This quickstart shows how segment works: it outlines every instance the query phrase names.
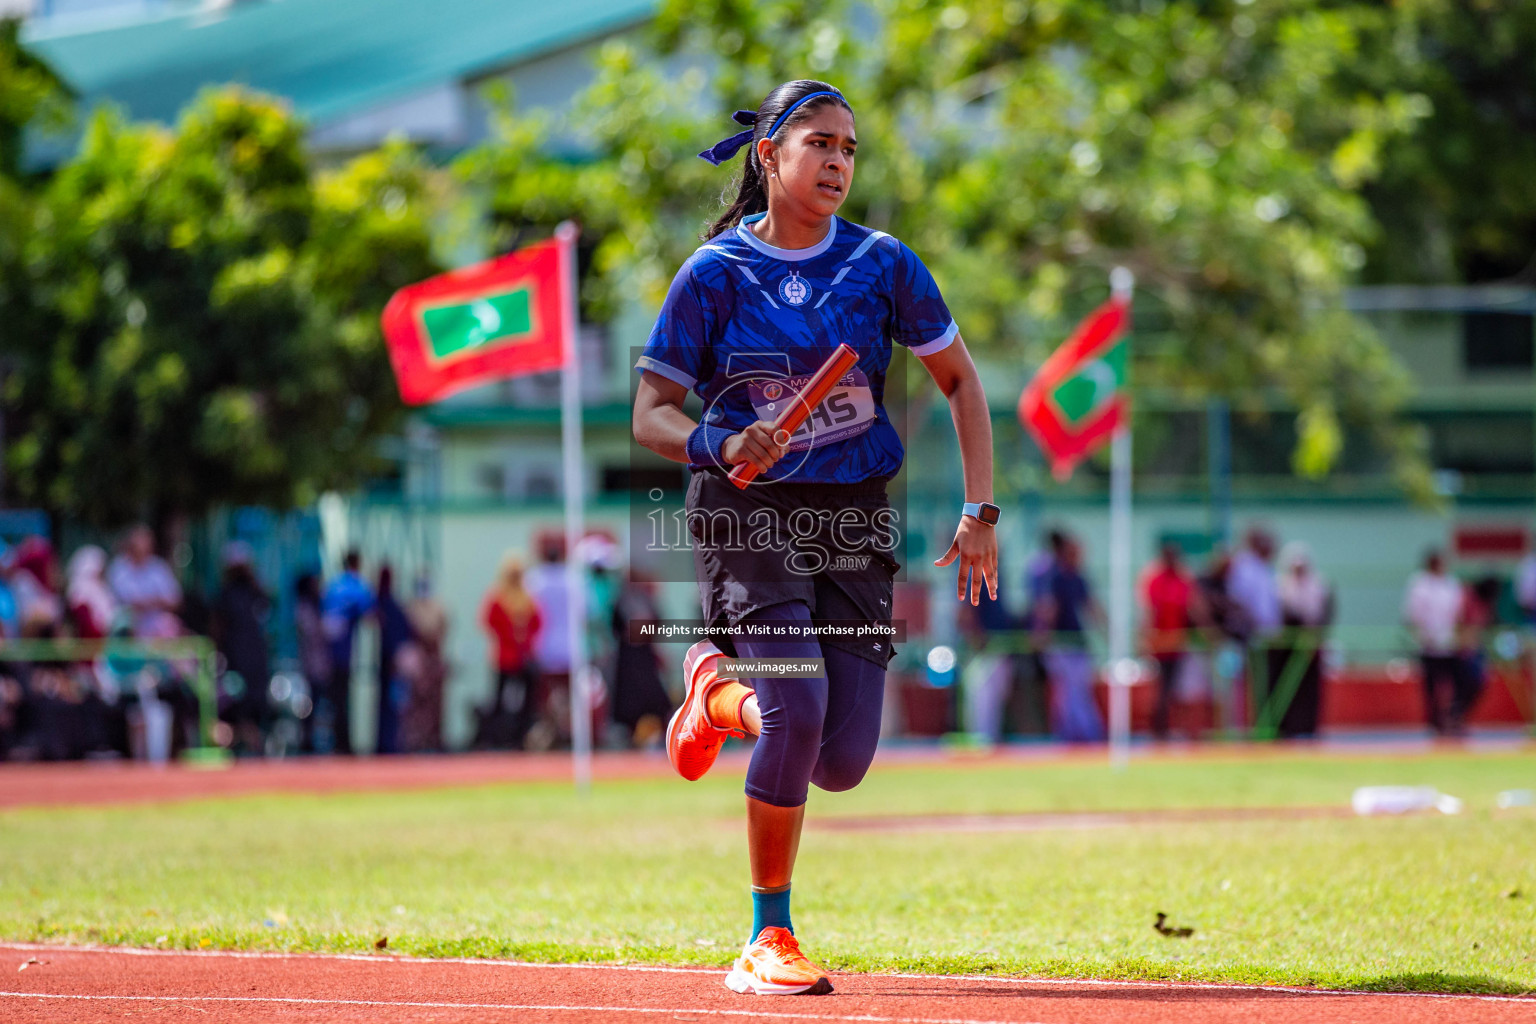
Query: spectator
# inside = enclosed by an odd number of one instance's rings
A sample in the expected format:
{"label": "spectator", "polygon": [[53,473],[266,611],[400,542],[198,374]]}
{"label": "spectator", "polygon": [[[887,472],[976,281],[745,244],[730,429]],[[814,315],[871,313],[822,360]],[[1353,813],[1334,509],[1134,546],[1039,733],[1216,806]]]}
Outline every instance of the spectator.
{"label": "spectator", "polygon": [[1485,576],[1465,590],[1458,632],[1459,650],[1458,654],[1456,699],[1459,710],[1458,728],[1463,727],[1466,719],[1487,684],[1486,648],[1488,633],[1498,620],[1497,607],[1500,590],[1499,579]]}
{"label": "spectator", "polygon": [[234,732],[234,751],[238,754],[260,754],[264,748],[268,689],[271,677],[266,626],[272,603],[258,582],[253,567],[253,553],[249,545],[239,540],[226,545],[223,552],[224,572],[222,585],[211,611],[211,636],[224,659],[225,671],[220,681],[220,717],[229,723]]}
{"label": "spectator", "polygon": [[1464,710],[1459,699],[1453,698],[1448,715],[1442,695],[1444,689],[1455,690],[1457,685],[1457,626],[1461,619],[1464,597],[1460,583],[1446,573],[1444,557],[1437,549],[1427,554],[1423,570],[1411,576],[1405,596],[1403,615],[1414,636],[1419,650],[1428,724],[1437,734],[1451,734],[1460,732]]}
{"label": "spectator", "polygon": [[1264,638],[1273,634],[1282,625],[1276,582],[1270,563],[1274,553],[1274,540],[1263,528],[1253,527],[1248,532],[1244,546],[1232,555],[1226,581],[1226,588],[1229,598],[1243,611],[1250,628],[1250,637]]}
{"label": "spectator", "polygon": [[1249,632],[1241,638],[1247,653],[1246,661],[1250,679],[1249,686],[1256,708],[1262,707],[1283,664],[1283,653],[1274,648],[1275,635],[1282,624],[1275,575],[1270,563],[1274,553],[1274,539],[1261,527],[1250,527],[1243,546],[1232,555],[1226,578],[1226,594],[1240,612]]}
{"label": "spectator", "polygon": [[960,634],[971,654],[958,678],[966,710],[965,727],[987,743],[1002,743],[1008,715],[1008,704],[1014,690],[1014,663],[1007,651],[994,651],[977,609],[964,604],[960,610]]}
{"label": "spectator", "polygon": [[1157,739],[1166,739],[1180,671],[1189,655],[1189,627],[1204,622],[1204,610],[1199,592],[1182,563],[1182,554],[1176,543],[1163,542],[1159,557],[1146,569],[1141,589],[1147,638],[1146,647],[1158,666],[1159,691],[1153,718],[1153,732]]}
{"label": "spectator", "polygon": [[[122,543],[122,551],[110,562],[106,581],[129,617],[127,628],[132,637],[145,640],[169,639],[183,635],[184,627],[178,614],[183,598],[183,591],[168,563],[156,554],[154,535],[147,525],[139,524],[128,529]],[[180,750],[197,743],[201,704],[188,679],[196,669],[189,660],[131,659],[124,664],[137,664],[131,675],[135,678],[139,699],[139,721],[144,724],[145,752],[153,759],[175,756]],[[168,742],[153,741],[149,738],[159,731],[152,723],[166,719],[169,723]]]}
{"label": "spectator", "polygon": [[967,711],[966,723],[970,731],[989,743],[1001,743],[1004,737],[1007,707],[1014,687],[1013,660],[1007,652],[992,650],[988,622],[996,622],[996,615],[986,611],[989,604],[987,595],[983,592],[980,605],[973,607],[963,603],[959,609],[959,625],[964,644],[971,654],[959,676],[961,688]]}
{"label": "spectator", "polygon": [[533,652],[542,627],[542,619],[535,601],[525,588],[523,563],[514,555],[507,555],[501,564],[497,580],[486,596],[481,613],[481,623],[492,640],[494,673],[494,704],[483,716],[477,745],[522,747],[533,719],[536,669]]}
{"label": "spectator", "polygon": [[1204,573],[1198,579],[1199,592],[1210,623],[1219,633],[1212,636],[1213,648],[1211,663],[1212,677],[1222,704],[1221,721],[1228,730],[1235,731],[1247,723],[1245,679],[1246,675],[1246,643],[1253,630],[1246,611],[1231,598],[1228,588],[1232,555],[1219,547],[1212,555]]}
{"label": "spectator", "polygon": [[21,635],[29,637],[52,637],[57,635],[63,623],[63,603],[59,598],[56,580],[57,568],[52,545],[40,536],[29,536],[16,546],[11,556],[10,586],[16,603]]}
{"label": "spectator", "polygon": [[1052,689],[1051,702],[1053,731],[1058,739],[1070,742],[1103,740],[1105,734],[1104,725],[1094,698],[1094,664],[1085,637],[1085,619],[1103,620],[1081,571],[1081,547],[1074,538],[1057,535],[1053,567],[1046,580],[1038,611],[1037,625]]}
{"label": "spectator", "polygon": [[[607,733],[610,718],[612,689],[615,680],[618,652],[613,624],[616,606],[623,583],[620,550],[613,540],[601,534],[594,533],[584,537],[578,547],[586,585],[583,611],[587,627],[584,636],[587,671],[587,705],[589,713],[589,735],[600,743]],[[567,703],[565,719],[569,721],[569,707]]]}
{"label": "spectator", "polygon": [[629,743],[637,748],[659,744],[673,709],[673,703],[662,683],[660,657],[653,642],[630,637],[630,623],[657,621],[660,616],[655,601],[654,586],[649,581],[633,578],[623,582],[614,605],[611,618],[616,650],[614,677],[613,719],[625,728]]}
{"label": "spectator", "polygon": [[1245,609],[1231,598],[1229,585],[1232,555],[1222,548],[1213,552],[1204,572],[1197,579],[1201,602],[1204,606],[1211,626],[1218,630],[1227,638],[1242,642],[1252,633],[1252,624]]}
{"label": "spectator", "polygon": [[1060,530],[1052,529],[1046,534],[1042,548],[1032,557],[1026,567],[1025,578],[1026,610],[1024,616],[1026,628],[1036,629],[1039,606],[1046,597],[1050,580],[1057,564],[1057,556],[1066,540],[1065,535]]}
{"label": "spectator", "polygon": [[[1031,642],[1026,652],[1017,658],[1016,667],[1021,689],[1021,731],[1047,734],[1050,730],[1048,673],[1043,650],[1038,643]],[[1041,631],[1038,623],[1040,610],[1051,574],[1056,564],[1056,553],[1063,543],[1064,535],[1060,530],[1052,529],[1045,534],[1041,548],[1030,559],[1025,568],[1025,604],[1019,627],[1033,636]]]}
{"label": "spectator", "polygon": [[94,545],[85,545],[76,551],[68,562],[66,600],[67,608],[76,636],[88,639],[104,638],[110,634],[117,612],[117,602],[106,582],[104,574],[107,564],[107,556],[103,549]]}
{"label": "spectator", "polygon": [[432,593],[431,577],[423,571],[415,581],[413,596],[406,609],[415,639],[417,662],[413,672],[408,673],[412,684],[404,725],[404,747],[409,752],[434,752],[443,750],[442,728],[444,691],[447,674],[446,643],[449,621],[446,609]]}
{"label": "spectator", "polygon": [[177,636],[181,631],[181,625],[175,614],[182,601],[182,590],[168,564],[155,553],[154,535],[147,525],[139,524],[130,529],[125,538],[122,553],[112,560],[106,578],[116,598],[131,611],[133,618],[133,636],[141,638],[161,638]]}
{"label": "spectator", "polygon": [[1018,628],[1007,602],[1005,591],[1001,581],[1005,575],[1005,569],[1000,561],[998,573],[999,580],[997,598],[993,599],[984,586],[981,591],[979,603],[974,609],[974,616],[978,627],[986,633],[1006,633]]}
{"label": "spectator", "polygon": [[16,679],[0,681],[0,703],[14,706],[9,715],[0,708],[0,720],[14,715],[12,755],[19,759],[52,761],[82,758],[89,754],[122,751],[127,739],[121,710],[105,703],[96,691],[88,673],[79,666],[56,662],[15,665]]}
{"label": "spectator", "polygon": [[[112,751],[126,752],[126,728],[122,709],[116,705],[116,692],[105,689],[91,662],[39,661],[35,663],[9,663],[4,666],[5,676],[0,685],[0,729],[8,734],[0,743],[9,755],[24,759],[63,760]],[[57,569],[51,545],[40,536],[25,539],[14,552],[11,582],[15,589],[23,636],[41,640],[62,636],[64,602],[59,599],[56,585]],[[111,609],[91,608],[101,595],[83,595],[72,583],[88,575],[81,566],[92,561],[88,553],[83,560],[71,560],[71,605],[79,596],[87,625],[95,627],[98,615],[110,627]],[[96,562],[96,583],[100,583],[100,561]]]}
{"label": "spectator", "polygon": [[[380,646],[377,669],[378,699],[375,752],[379,754],[395,754],[403,751],[401,726],[409,699],[410,683],[402,669],[418,667],[413,664],[402,664],[400,656],[414,642],[414,635],[409,618],[393,593],[393,569],[387,562],[380,568],[377,580],[376,611]],[[412,651],[407,657],[407,662],[416,660]]]}
{"label": "spectator", "polygon": [[[12,552],[9,546],[0,540],[0,639],[14,638],[20,636],[20,620],[18,604],[9,580],[12,570]],[[19,684],[15,684],[19,693]],[[4,756],[0,750],[0,757]]]}
{"label": "spectator", "polygon": [[1298,686],[1278,725],[1279,735],[1286,738],[1309,737],[1316,734],[1320,715],[1322,650],[1325,629],[1333,623],[1335,602],[1332,588],[1313,566],[1309,550],[1304,544],[1293,542],[1283,549],[1279,560],[1281,568],[1277,591],[1285,633],[1283,642],[1276,647],[1283,655],[1284,673],[1300,672]]}
{"label": "spectator", "polygon": [[311,701],[308,714],[303,715],[303,729],[302,748],[310,753],[314,751],[314,726],[318,698],[328,692],[333,673],[329,644],[323,628],[322,600],[319,577],[314,573],[305,573],[295,581],[294,622],[300,671],[306,682]]}
{"label": "spectator", "polygon": [[21,735],[22,717],[25,700],[25,690],[17,679],[17,666],[11,663],[0,665],[0,762],[12,759]]}
{"label": "spectator", "polygon": [[1524,555],[1516,568],[1514,580],[1515,598],[1524,615],[1524,625],[1536,625],[1536,551],[1531,551]]}
{"label": "spectator", "polygon": [[585,612],[587,620],[586,651],[588,664],[601,670],[605,676],[611,678],[617,653],[613,625],[614,610],[623,586],[621,550],[613,540],[601,534],[594,533],[583,538],[577,549],[586,572]]}
{"label": "spectator", "polygon": [[341,755],[353,754],[350,717],[354,638],[359,622],[374,610],[374,597],[360,573],[361,556],[355,549],[347,552],[343,561],[343,570],[326,589],[322,602],[322,624],[329,647],[331,674],[325,689],[332,738],[330,748]]}
{"label": "spectator", "polygon": [[539,670],[539,681],[531,711],[534,734],[529,742],[537,748],[552,747],[568,728],[569,688],[573,652],[570,647],[569,624],[571,609],[571,597],[567,581],[563,538],[556,535],[543,537],[540,544],[540,564],[527,574],[526,586],[539,611],[541,627],[535,639],[534,660]]}
{"label": "spectator", "polygon": [[[970,730],[992,743],[1001,742],[1005,729],[1006,712],[1015,690],[1018,663],[1024,659],[1008,652],[989,650],[992,633],[1005,634],[1016,628],[1006,603],[1004,588],[999,584],[999,595],[994,601],[983,587],[978,606],[962,604],[959,610],[960,630],[966,645],[974,654],[959,677],[967,708],[967,723]],[[999,562],[999,580],[1006,572]]]}
{"label": "spectator", "polygon": [[177,613],[183,598],[182,589],[168,563],[155,553],[154,535],[148,526],[140,524],[131,528],[125,536],[121,552],[111,561],[106,578],[116,598],[132,614],[132,635],[141,638],[161,638],[179,635],[183,631]]}

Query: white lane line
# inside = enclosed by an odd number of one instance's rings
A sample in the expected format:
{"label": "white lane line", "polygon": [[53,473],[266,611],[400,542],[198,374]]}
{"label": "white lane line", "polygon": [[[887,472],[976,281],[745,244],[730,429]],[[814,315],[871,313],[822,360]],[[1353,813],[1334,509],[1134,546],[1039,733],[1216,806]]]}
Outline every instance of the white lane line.
{"label": "white lane line", "polygon": [[0,998],[42,999],[116,1002],[120,1001],[176,1003],[264,1004],[398,1008],[460,1009],[522,1011],[595,1012],[662,1015],[690,1015],[843,1022],[861,1022],[865,1024],[1043,1024],[1035,1021],[1010,1021],[956,1018],[896,1017],[869,1015],[839,1015],[780,1013],[751,1010],[548,1004],[507,1004],[268,997],[170,996],[33,993],[0,991]]}
{"label": "white lane line", "polygon": [[90,945],[60,945],[37,943],[0,943],[0,950],[15,950],[21,952],[87,953],[150,957],[187,957],[254,960],[328,960],[382,964],[422,965],[443,964],[506,968],[563,969],[649,973],[702,974],[723,977],[728,971],[723,968],[697,968],[653,965],[540,962],[453,957],[418,957],[395,955],[346,954],[278,951],[192,950]]}
{"label": "white lane line", "polygon": [[1177,990],[1182,989],[1325,996],[1370,997],[1473,1000],[1500,1002],[1536,1003],[1531,994],[1506,995],[1418,992],[1386,992],[1352,989],[1327,989],[1292,986],[1190,981],[1135,980],[997,976],[993,975],[934,975],[903,973],[886,973],[873,976],[931,981],[949,979],[979,982],[984,981],[1040,986],[1061,985],[1092,987],[1123,987],[1159,990]]}
{"label": "white lane line", "polygon": [[[191,950],[33,943],[0,943],[0,949],[27,952],[86,953],[154,957],[192,957],[226,959],[325,960],[426,966],[454,964],[485,967],[713,975],[723,978],[725,969],[623,964],[530,962],[481,958],[417,957],[392,955],[338,954],[277,951]],[[1351,989],[1328,989],[1293,986],[1211,982],[1034,977],[975,974],[922,974],[898,972],[834,972],[848,977],[893,978],[931,982],[984,982],[1025,986],[1054,986],[1134,988],[1161,991],[1184,989],[1319,996],[1380,997],[1530,1003],[1536,1003],[1531,994],[1508,995],[1419,992],[1381,992]]]}

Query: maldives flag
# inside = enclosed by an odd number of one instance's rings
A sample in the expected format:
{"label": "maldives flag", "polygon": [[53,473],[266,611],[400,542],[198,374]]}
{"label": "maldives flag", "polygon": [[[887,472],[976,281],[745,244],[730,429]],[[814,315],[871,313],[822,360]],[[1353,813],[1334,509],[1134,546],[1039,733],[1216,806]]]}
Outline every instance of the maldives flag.
{"label": "maldives flag", "polygon": [[1129,294],[1115,296],[1088,316],[1065,342],[1044,363],[1020,396],[1019,419],[1050,459],[1055,478],[1067,480],[1076,464],[1103,444],[1129,419],[1128,366],[1129,342],[1125,335],[1130,322]]}
{"label": "maldives flag", "polygon": [[571,243],[552,239],[495,259],[457,270],[402,288],[389,301],[382,314],[383,330],[402,399],[406,404],[421,405],[473,386],[505,378],[559,369],[564,362],[563,311],[567,308],[566,279],[561,249]]}

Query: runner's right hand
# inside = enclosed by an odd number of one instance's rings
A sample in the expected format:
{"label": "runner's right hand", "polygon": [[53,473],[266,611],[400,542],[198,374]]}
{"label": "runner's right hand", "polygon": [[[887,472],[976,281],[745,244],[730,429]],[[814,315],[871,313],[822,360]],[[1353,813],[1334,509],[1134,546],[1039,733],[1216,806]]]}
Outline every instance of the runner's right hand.
{"label": "runner's right hand", "polygon": [[766,471],[784,456],[788,447],[775,444],[773,438],[775,428],[772,422],[759,420],[741,432],[728,438],[721,448],[721,457],[726,464],[733,466],[744,462],[752,464],[760,472]]}

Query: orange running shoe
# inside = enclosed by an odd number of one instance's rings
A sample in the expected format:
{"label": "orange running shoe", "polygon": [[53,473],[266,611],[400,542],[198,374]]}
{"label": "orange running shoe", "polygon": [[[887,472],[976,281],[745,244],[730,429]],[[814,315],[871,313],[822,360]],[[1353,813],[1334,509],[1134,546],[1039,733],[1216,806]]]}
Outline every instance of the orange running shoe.
{"label": "orange running shoe", "polygon": [[804,956],[794,935],[787,929],[775,926],[763,927],[755,940],[748,945],[725,980],[726,986],[736,993],[762,995],[826,995],[834,991],[827,973]]}
{"label": "orange running shoe", "polygon": [[731,731],[715,727],[708,717],[706,702],[709,690],[717,680],[710,671],[715,660],[725,655],[710,641],[701,641],[691,646],[684,658],[686,692],[684,700],[669,722],[666,733],[666,748],[670,762],[685,780],[695,781],[707,773],[714,763],[725,740],[732,735]]}

